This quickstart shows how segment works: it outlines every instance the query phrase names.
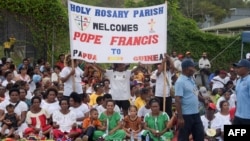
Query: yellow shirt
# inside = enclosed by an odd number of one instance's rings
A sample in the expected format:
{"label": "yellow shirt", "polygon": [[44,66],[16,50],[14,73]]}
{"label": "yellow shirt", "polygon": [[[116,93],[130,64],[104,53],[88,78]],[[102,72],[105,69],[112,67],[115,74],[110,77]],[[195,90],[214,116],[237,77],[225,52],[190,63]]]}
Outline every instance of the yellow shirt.
{"label": "yellow shirt", "polygon": [[137,108],[138,109],[139,109],[145,105],[147,103],[142,99],[140,98],[142,97],[137,97],[134,103],[134,104]]}
{"label": "yellow shirt", "polygon": [[102,96],[103,96],[103,94],[99,95],[98,96],[95,92],[90,95],[90,100],[89,105],[92,106],[96,104],[96,101],[97,97]]}
{"label": "yellow shirt", "polygon": [[8,38],[10,39],[10,43],[12,46],[15,42],[17,40],[13,37]]}
{"label": "yellow shirt", "polygon": [[4,42],[3,46],[4,44],[4,48],[9,49],[11,47],[11,43],[6,41],[7,42]]}

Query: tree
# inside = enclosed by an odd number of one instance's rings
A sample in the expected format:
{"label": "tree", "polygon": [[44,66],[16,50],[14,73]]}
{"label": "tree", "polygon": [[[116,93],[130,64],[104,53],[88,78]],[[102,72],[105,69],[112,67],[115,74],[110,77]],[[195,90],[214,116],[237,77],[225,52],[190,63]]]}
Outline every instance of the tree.
{"label": "tree", "polygon": [[[201,56],[202,52],[207,52],[210,59],[218,55],[222,51],[224,50],[223,54],[218,56],[212,63],[212,69],[228,69],[232,63],[237,62],[240,58],[240,51],[241,41],[239,35],[232,37],[217,36],[217,35],[202,32],[197,26],[197,23],[193,20],[182,15],[180,11],[179,4],[177,0],[168,0],[168,12],[169,20],[168,18],[167,45],[167,51],[170,52],[174,50],[178,53],[182,53],[183,54],[187,51],[192,52],[192,57],[197,61]],[[153,5],[164,3],[164,0],[162,0],[154,4],[153,1],[149,2],[148,3],[144,1],[142,2],[136,3],[131,0],[127,0],[125,6],[130,7],[148,6]],[[250,50],[250,45],[248,44],[244,51],[249,52]],[[234,44],[228,49],[225,49],[232,43]]]}

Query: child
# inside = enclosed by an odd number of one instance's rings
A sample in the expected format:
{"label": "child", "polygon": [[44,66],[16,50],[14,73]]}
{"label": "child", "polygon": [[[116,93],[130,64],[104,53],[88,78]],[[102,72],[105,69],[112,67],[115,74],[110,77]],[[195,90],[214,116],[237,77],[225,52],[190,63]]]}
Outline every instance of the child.
{"label": "child", "polygon": [[135,106],[139,109],[142,107],[146,105],[146,101],[145,101],[147,97],[151,96],[149,95],[149,91],[148,88],[142,88],[140,91],[140,96],[136,98],[135,102],[134,103]]}
{"label": "child", "polygon": [[137,139],[138,135],[141,131],[142,130],[141,125],[141,118],[137,116],[137,107],[133,105],[132,104],[129,108],[129,115],[125,116],[124,121],[124,126],[123,128],[126,132],[126,136],[129,138],[131,138],[131,134],[133,131],[133,138],[136,139]]}
{"label": "child", "polygon": [[98,118],[98,112],[96,108],[92,108],[90,111],[90,117],[84,119],[83,122],[82,126],[83,130],[83,135],[82,139],[83,141],[87,141],[92,140],[92,138],[93,134],[96,129],[100,130],[104,130],[107,128],[104,126],[102,126],[102,124],[100,120]]}
{"label": "child", "polygon": [[2,121],[3,125],[2,124],[1,135],[4,135],[5,134],[5,130],[8,129],[9,129],[9,132],[7,136],[8,137],[12,136],[14,132],[17,128],[18,118],[17,114],[14,112],[15,106],[11,104],[10,104],[6,106],[7,113],[2,117],[1,117],[0,121]]}
{"label": "child", "polygon": [[92,106],[94,107],[92,108],[97,108],[98,106],[103,104],[103,96],[100,96],[96,98],[96,104]]}

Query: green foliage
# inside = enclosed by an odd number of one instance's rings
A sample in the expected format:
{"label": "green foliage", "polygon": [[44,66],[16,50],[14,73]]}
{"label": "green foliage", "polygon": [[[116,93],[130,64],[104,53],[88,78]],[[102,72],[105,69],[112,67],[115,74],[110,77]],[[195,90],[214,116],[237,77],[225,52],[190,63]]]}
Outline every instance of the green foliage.
{"label": "green foliage", "polygon": [[[196,22],[190,19],[184,17],[179,10],[178,1],[174,0],[169,0],[168,3],[168,33],[167,31],[168,37],[167,47],[168,52],[176,51],[178,53],[185,54],[186,51],[190,51],[196,63],[201,57],[202,52],[207,52],[210,59],[216,57],[212,62],[212,70],[219,69],[228,69],[232,63],[236,62],[240,59],[240,55],[241,41],[238,35],[234,37],[217,36],[213,34],[201,32],[198,28]],[[155,1],[149,1],[148,3],[145,1],[136,3],[131,0],[127,0],[125,4],[128,7],[133,7],[146,6],[160,4],[164,3],[163,0],[153,3]],[[245,53],[250,51],[250,45],[246,44],[244,49]]]}
{"label": "green foliage", "polygon": [[[66,9],[62,5],[60,0],[5,0],[0,2],[0,6],[1,12],[7,12],[12,13],[18,17],[20,17],[20,23],[27,25],[29,29],[32,34],[33,41],[31,44],[37,47],[38,51],[41,52],[45,46],[47,50],[47,55],[50,57],[52,53],[51,50],[51,46],[54,41],[56,49],[63,52],[69,48],[68,43],[63,41],[68,40],[68,24],[67,13]],[[53,54],[57,55],[57,53],[53,53]],[[55,37],[53,40],[53,35]]]}

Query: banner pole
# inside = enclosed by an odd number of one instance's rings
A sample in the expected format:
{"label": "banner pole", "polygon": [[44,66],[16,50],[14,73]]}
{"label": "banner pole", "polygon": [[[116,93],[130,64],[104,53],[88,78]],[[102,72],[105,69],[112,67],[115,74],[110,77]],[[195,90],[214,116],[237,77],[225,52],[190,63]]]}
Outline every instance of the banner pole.
{"label": "banner pole", "polygon": [[[76,89],[75,86],[75,78],[76,72],[75,73],[72,77],[71,75],[72,79],[72,86],[74,93]],[[72,71],[74,69],[76,71],[75,68],[74,59],[71,58],[71,63]]]}
{"label": "banner pole", "polygon": [[[166,112],[166,79],[168,79],[166,76],[166,62],[162,64],[164,68],[163,73],[164,80],[163,93],[163,112]],[[167,0],[165,2],[167,8]],[[167,14],[166,17],[167,19]],[[166,25],[167,27],[167,24]]]}

